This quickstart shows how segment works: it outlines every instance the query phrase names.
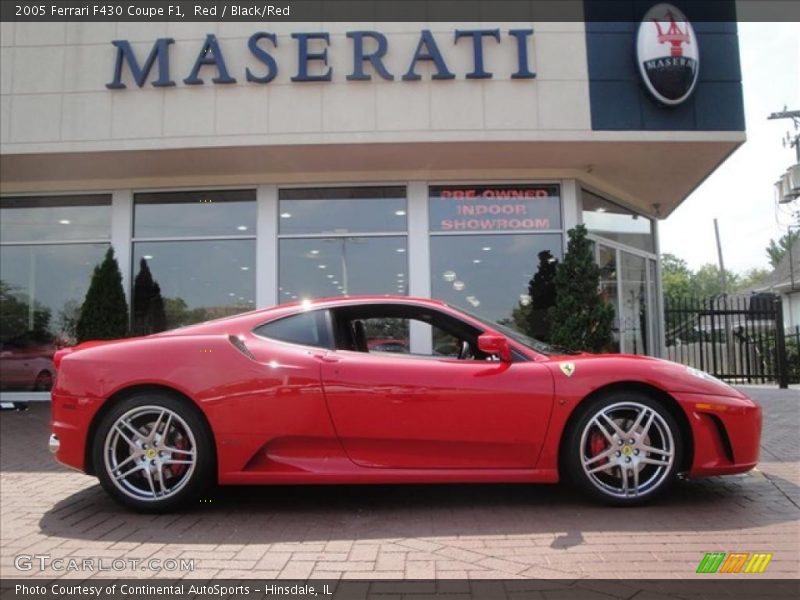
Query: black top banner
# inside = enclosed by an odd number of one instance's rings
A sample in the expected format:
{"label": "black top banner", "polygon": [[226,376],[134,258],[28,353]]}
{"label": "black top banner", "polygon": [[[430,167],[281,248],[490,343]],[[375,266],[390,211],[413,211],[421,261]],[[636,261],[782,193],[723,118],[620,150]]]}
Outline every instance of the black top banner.
{"label": "black top banner", "polygon": [[[454,21],[482,22],[487,21],[551,22],[586,21],[640,21],[648,3],[637,0],[241,0],[228,1],[142,0],[107,1],[65,0],[3,0],[0,4],[0,20],[35,22],[165,21],[180,22],[244,22],[265,23],[282,21],[297,22],[376,22],[411,21],[441,22]],[[675,0],[691,20],[697,22],[767,21],[800,21],[800,2],[795,0],[701,0]]]}

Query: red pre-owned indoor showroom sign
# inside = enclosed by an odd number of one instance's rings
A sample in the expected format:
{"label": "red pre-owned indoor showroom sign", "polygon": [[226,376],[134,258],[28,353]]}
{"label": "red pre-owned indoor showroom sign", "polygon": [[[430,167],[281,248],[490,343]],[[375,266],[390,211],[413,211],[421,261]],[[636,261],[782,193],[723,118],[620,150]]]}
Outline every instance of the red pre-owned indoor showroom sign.
{"label": "red pre-owned indoor showroom sign", "polygon": [[499,231],[522,230],[548,230],[561,228],[559,185],[518,186],[510,185],[486,186],[435,186],[430,189],[430,226],[432,231]]}

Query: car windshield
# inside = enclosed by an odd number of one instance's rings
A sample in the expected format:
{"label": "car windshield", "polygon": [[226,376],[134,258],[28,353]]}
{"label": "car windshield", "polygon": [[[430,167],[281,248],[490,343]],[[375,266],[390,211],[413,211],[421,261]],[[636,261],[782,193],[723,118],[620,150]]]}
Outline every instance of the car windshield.
{"label": "car windshield", "polygon": [[550,344],[534,338],[520,332],[505,325],[491,321],[483,317],[477,315],[460,307],[456,307],[463,313],[493,329],[502,333],[517,342],[537,352],[547,355],[577,354],[579,353],[563,347]]}

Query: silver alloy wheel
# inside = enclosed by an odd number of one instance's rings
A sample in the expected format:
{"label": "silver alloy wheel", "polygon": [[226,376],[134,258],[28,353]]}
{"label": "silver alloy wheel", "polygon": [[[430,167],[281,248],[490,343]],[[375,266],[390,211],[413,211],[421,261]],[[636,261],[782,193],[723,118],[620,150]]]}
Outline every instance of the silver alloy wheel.
{"label": "silver alloy wheel", "polygon": [[107,434],[103,448],[106,472],[116,487],[125,494],[138,500],[151,501],[163,500],[174,495],[189,482],[197,462],[197,445],[190,427],[176,412],[164,407],[152,405],[133,408],[122,415],[115,421]]}
{"label": "silver alloy wheel", "polygon": [[675,459],[675,446],[672,432],[663,417],[651,407],[637,402],[621,402],[604,407],[591,418],[582,432],[580,444],[581,465],[590,482],[604,494],[619,498],[640,497],[658,488],[670,472]]}

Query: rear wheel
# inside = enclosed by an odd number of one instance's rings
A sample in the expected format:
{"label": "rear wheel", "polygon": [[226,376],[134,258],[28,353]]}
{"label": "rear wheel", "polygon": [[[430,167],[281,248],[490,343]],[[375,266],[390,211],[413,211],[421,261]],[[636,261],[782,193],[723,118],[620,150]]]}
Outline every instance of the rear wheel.
{"label": "rear wheel", "polygon": [[601,398],[588,405],[571,427],[567,441],[566,466],[571,479],[581,489],[595,498],[612,505],[623,506],[639,504],[649,501],[661,494],[674,482],[682,458],[683,442],[680,429],[672,416],[661,403],[643,394],[632,392],[618,392]]}
{"label": "rear wheel", "polygon": [[213,441],[203,420],[196,409],[183,400],[162,392],[142,392],[124,399],[103,417],[94,439],[93,458],[98,478],[106,491],[117,501],[124,505],[139,510],[161,512],[173,509],[193,499],[213,480]]}
{"label": "rear wheel", "polygon": [[34,391],[51,391],[53,384],[53,379],[52,375],[49,371],[43,370],[37,376],[34,383]]}

